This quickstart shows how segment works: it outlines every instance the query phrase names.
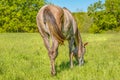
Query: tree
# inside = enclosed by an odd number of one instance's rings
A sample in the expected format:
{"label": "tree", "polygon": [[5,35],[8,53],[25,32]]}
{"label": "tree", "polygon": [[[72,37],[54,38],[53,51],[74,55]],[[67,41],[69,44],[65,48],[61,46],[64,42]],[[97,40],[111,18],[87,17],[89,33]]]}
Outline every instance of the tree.
{"label": "tree", "polygon": [[107,14],[112,15],[115,17],[117,23],[116,24],[115,28],[119,26],[120,28],[120,0],[106,0],[105,2],[106,12]]}
{"label": "tree", "polygon": [[93,23],[90,28],[90,32],[98,33],[102,30],[99,29],[101,29],[100,25],[101,27],[101,23],[98,22],[103,22],[99,20],[102,20],[103,16],[101,15],[104,15],[104,4],[101,4],[103,3],[99,0],[100,1],[93,3],[95,4],[91,4],[88,8],[88,12],[87,12],[90,17],[92,18],[93,22]]}
{"label": "tree", "polygon": [[0,32],[33,32],[37,31],[36,22],[36,17],[37,13],[41,6],[42,6],[46,3],[45,2],[44,0],[11,0],[13,1],[9,0],[1,0],[0,3],[0,16],[1,14],[0,23]]}
{"label": "tree", "polygon": [[88,15],[93,19],[93,23],[90,30],[93,32],[98,33],[96,32],[101,32],[109,30],[116,30],[120,29],[120,9],[119,4],[120,6],[120,1],[118,0],[106,0],[104,5],[103,3],[102,5],[101,1],[95,2],[97,3],[91,4],[88,8]]}

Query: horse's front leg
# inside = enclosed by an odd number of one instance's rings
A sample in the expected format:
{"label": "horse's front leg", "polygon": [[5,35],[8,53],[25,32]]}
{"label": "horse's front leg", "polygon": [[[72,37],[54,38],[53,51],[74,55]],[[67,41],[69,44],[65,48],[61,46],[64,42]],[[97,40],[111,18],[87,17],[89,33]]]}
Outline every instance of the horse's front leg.
{"label": "horse's front leg", "polygon": [[70,67],[73,68],[73,53],[70,53],[69,57],[70,55]]}
{"label": "horse's front leg", "polygon": [[70,67],[73,68],[73,54],[72,50],[74,42],[74,39],[72,37],[69,41],[69,53],[70,63]]}

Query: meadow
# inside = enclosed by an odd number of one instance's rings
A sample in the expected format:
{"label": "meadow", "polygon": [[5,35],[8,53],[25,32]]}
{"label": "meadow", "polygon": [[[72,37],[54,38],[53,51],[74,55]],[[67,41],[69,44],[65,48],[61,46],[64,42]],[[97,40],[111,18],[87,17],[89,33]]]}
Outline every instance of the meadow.
{"label": "meadow", "polygon": [[120,80],[120,33],[102,34],[92,34],[84,33],[80,34],[82,35],[83,42],[87,42],[89,43],[86,47],[87,51],[85,55],[85,64],[82,66],[77,66],[74,58],[74,61],[75,63],[73,68],[72,69],[69,67],[68,44],[66,40],[65,45],[61,45],[59,48],[59,54],[56,60],[56,65],[57,75],[53,77],[53,76],[50,75],[50,63],[48,55],[43,43],[41,36],[40,37],[39,33],[1,33],[0,36],[0,80]]}

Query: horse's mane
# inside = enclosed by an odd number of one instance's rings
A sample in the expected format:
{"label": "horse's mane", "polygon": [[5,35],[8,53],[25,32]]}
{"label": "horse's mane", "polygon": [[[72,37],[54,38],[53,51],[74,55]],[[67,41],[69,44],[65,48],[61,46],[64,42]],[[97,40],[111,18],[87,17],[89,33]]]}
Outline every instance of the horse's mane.
{"label": "horse's mane", "polygon": [[70,12],[71,14],[71,11],[65,7],[62,8]]}

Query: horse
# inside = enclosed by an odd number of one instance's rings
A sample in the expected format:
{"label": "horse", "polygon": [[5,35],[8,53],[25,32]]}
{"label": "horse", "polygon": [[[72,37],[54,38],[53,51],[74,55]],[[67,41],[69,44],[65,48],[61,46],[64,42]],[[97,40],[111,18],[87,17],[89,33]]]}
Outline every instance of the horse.
{"label": "horse", "polygon": [[55,64],[55,60],[58,54],[58,47],[61,45],[63,45],[65,40],[67,40],[69,45],[69,50],[70,64],[71,69],[73,66],[73,62],[72,60],[74,55],[76,59],[77,60],[79,65],[82,65],[84,63],[84,59],[85,47],[87,43],[83,44],[81,36],[77,26],[77,24],[74,17],[73,17],[71,12],[66,8],[62,8],[58,6],[54,5],[46,5],[42,7],[39,11],[36,17],[37,26],[40,34],[43,40],[45,46],[48,52],[48,55],[50,59],[51,67],[51,74],[54,75],[56,74]]}

